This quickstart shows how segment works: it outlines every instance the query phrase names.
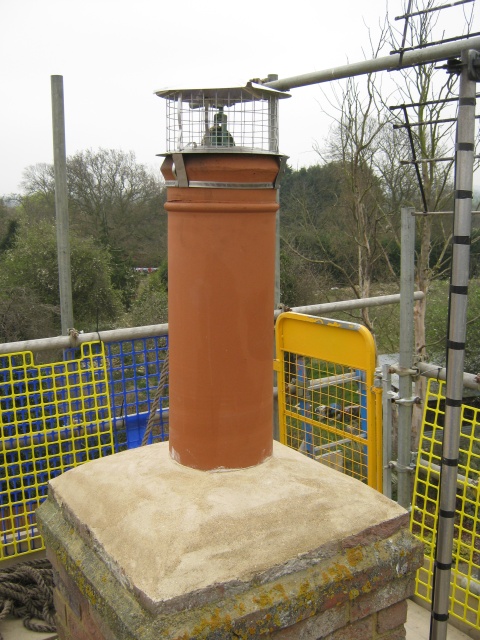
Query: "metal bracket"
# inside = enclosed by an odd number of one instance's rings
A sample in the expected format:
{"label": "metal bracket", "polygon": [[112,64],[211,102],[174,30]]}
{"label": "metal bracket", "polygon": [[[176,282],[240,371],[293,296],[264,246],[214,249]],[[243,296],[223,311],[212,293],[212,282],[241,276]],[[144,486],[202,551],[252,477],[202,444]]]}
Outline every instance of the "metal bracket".
{"label": "metal bracket", "polygon": [[480,52],[473,50],[469,50],[468,53],[467,69],[468,75],[468,79],[472,81],[479,82],[480,80]]}
{"label": "metal bracket", "polygon": [[274,189],[278,189],[282,178],[285,172],[287,164],[288,156],[280,156],[280,165],[278,173],[273,185]]}
{"label": "metal bracket", "polygon": [[415,465],[411,463],[407,466],[401,465],[396,461],[391,461],[388,463],[388,467],[396,470],[397,474],[400,473],[414,473],[415,469]]}
{"label": "metal bracket", "polygon": [[189,184],[184,163],[183,154],[179,153],[173,153],[172,157],[174,165],[173,168],[173,172],[176,177],[178,181],[178,187],[184,188],[189,186]]}
{"label": "metal bracket", "polygon": [[398,404],[406,406],[411,406],[415,404],[421,404],[421,398],[418,396],[413,396],[409,398],[399,398],[395,400],[395,403]]}
{"label": "metal bracket", "polygon": [[225,182],[203,181],[192,181],[188,182],[190,187],[205,188],[230,189],[246,189],[250,190],[255,189],[270,189],[274,188],[274,183],[245,183]]}
{"label": "metal bracket", "polygon": [[399,377],[406,376],[417,377],[419,376],[419,372],[418,368],[411,368],[401,367],[397,364],[392,364],[389,369],[390,373],[396,373]]}
{"label": "metal bracket", "polygon": [[462,70],[462,62],[460,59],[456,58],[451,58],[453,59],[448,59],[446,64],[443,66],[438,68],[440,69],[444,69],[450,74],[460,74]]}
{"label": "metal bracket", "polygon": [[419,372],[418,368],[403,368],[399,366],[397,368],[396,366],[396,371],[397,375],[401,376],[405,376],[418,377],[419,373]]}

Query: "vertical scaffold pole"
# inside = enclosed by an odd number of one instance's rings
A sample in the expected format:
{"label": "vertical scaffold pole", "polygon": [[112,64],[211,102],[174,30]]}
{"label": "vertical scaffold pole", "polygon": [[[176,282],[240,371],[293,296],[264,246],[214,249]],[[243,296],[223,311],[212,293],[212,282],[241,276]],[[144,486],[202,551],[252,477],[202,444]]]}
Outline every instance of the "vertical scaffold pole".
{"label": "vertical scaffold pole", "polygon": [[411,503],[411,433],[412,411],[412,382],[410,374],[412,363],[414,340],[413,334],[414,280],[415,222],[410,208],[402,208],[401,213],[402,235],[401,240],[401,284],[400,317],[399,390],[398,415],[398,460],[397,464],[398,492],[398,503],[408,509]]}
{"label": "vertical scaffold pole", "polygon": [[71,279],[68,204],[66,161],[65,126],[64,107],[63,76],[53,75],[51,79],[52,111],[53,144],[54,160],[55,186],[55,199],[59,285],[62,336],[67,335],[69,330],[73,328],[73,309]]}
{"label": "vertical scaffold pole", "polygon": [[[276,215],[276,235],[275,258],[275,283],[274,308],[278,309],[281,302],[280,248],[280,197],[279,190],[277,190],[277,202],[279,206]],[[272,152],[278,149],[278,102],[270,99],[269,104],[269,120],[270,138],[269,147]],[[280,437],[278,411],[278,396],[275,396],[273,406],[273,438],[278,441]],[[278,74],[269,74],[268,79],[270,81],[278,80]],[[277,373],[274,372],[273,377],[274,387],[278,387]],[[275,357],[276,342],[274,336],[273,340]]]}
{"label": "vertical scaffold pole", "polygon": [[455,189],[451,276],[449,300],[449,317],[447,354],[445,418],[439,491],[439,504],[430,631],[430,640],[444,640],[447,635],[447,628],[453,548],[460,433],[466,329],[467,296],[469,277],[472,207],[472,197],[475,127],[475,102],[476,82],[469,77],[469,52],[465,50],[462,54],[455,159]]}
{"label": "vertical scaffold pole", "polygon": [[390,365],[386,364],[382,366],[382,390],[383,394],[382,409],[383,440],[382,439],[383,449],[382,484],[383,490],[383,494],[392,499],[392,484],[391,486],[392,470],[390,464],[392,457],[392,401],[390,396],[391,392],[391,380]]}

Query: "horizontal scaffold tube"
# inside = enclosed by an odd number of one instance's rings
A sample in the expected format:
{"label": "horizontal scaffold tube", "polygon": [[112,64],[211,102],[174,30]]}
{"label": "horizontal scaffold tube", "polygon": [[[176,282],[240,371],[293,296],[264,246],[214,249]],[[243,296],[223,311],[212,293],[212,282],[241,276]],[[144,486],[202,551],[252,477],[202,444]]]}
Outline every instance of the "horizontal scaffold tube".
{"label": "horizontal scaffold tube", "polygon": [[[400,294],[393,294],[382,296],[364,298],[313,305],[296,307],[292,308],[291,311],[308,315],[321,315],[327,313],[372,307],[381,306],[392,304],[396,304],[400,302]],[[414,293],[414,300],[418,300],[423,299],[425,294],[419,291]],[[275,310],[275,317],[278,317],[282,312],[282,310]]]}
{"label": "horizontal scaffold tube", "polygon": [[[421,375],[428,378],[446,381],[446,369],[430,363],[420,362],[415,364]],[[480,391],[480,375],[465,373],[463,375],[463,387],[470,389]]]}
{"label": "horizontal scaffold tube", "polygon": [[480,37],[472,37],[411,51],[407,51],[402,54],[394,54],[387,56],[331,68],[330,69],[303,74],[265,83],[265,86],[275,89],[284,91],[304,86],[321,83],[388,70],[390,71],[407,68],[421,64],[429,63],[454,58],[460,55],[462,51],[467,49],[480,50]]}
{"label": "horizontal scaffold tube", "polygon": [[[0,344],[0,354],[8,354],[26,351],[37,352],[56,349],[66,349],[78,347],[81,343],[100,341],[107,343],[168,335],[168,323],[162,324],[85,333],[72,332],[70,336],[61,336]],[[400,303],[400,294],[390,295],[344,301],[297,307],[292,308],[291,311],[312,315],[318,315],[333,312]],[[420,291],[414,293],[414,299],[418,300],[424,298],[424,293]],[[274,313],[275,319],[283,312],[277,309]]]}
{"label": "horizontal scaffold tube", "polygon": [[97,342],[101,341],[107,343],[125,340],[131,340],[166,335],[168,334],[168,324],[162,324],[145,326],[84,333],[71,332],[69,336],[60,336],[0,344],[0,354],[6,354],[26,351],[37,352],[55,349],[66,349],[78,347],[80,344],[88,342]]}

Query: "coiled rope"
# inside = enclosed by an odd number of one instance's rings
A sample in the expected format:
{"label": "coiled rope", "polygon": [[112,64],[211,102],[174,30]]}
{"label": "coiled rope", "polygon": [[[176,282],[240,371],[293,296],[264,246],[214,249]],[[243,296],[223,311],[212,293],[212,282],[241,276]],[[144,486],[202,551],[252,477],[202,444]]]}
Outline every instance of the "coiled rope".
{"label": "coiled rope", "polygon": [[[0,621],[10,615],[23,619],[24,626],[31,631],[48,633],[57,631],[54,620],[53,587],[53,571],[51,563],[46,558],[22,563],[0,570]],[[3,639],[0,629],[0,640]],[[43,624],[37,621],[43,621]]]}

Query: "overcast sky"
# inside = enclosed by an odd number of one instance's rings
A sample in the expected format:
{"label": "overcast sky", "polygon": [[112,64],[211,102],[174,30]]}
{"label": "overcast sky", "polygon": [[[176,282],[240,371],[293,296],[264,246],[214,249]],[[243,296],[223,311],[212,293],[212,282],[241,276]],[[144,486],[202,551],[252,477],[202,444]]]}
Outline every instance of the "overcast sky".
{"label": "overcast sky", "polygon": [[[0,0],[0,78],[1,82],[0,121],[0,195],[19,192],[23,169],[30,165],[53,162],[51,115],[51,75],[62,75],[64,84],[67,156],[84,149],[111,148],[134,152],[138,161],[157,169],[161,163],[155,155],[165,151],[165,116],[163,100],[154,95],[155,90],[171,86],[206,86],[236,84],[275,73],[284,78],[371,58],[367,28],[375,34],[386,15],[387,0],[296,0],[292,2],[269,0],[216,1],[188,0]],[[280,151],[288,156],[294,169],[318,160],[312,145],[325,139],[331,122],[321,111],[322,94],[318,85],[292,90],[292,98],[282,101],[280,111]],[[390,22],[403,11],[403,0],[388,0]],[[448,9],[459,17],[462,9]],[[472,31],[480,31],[478,17]]]}

